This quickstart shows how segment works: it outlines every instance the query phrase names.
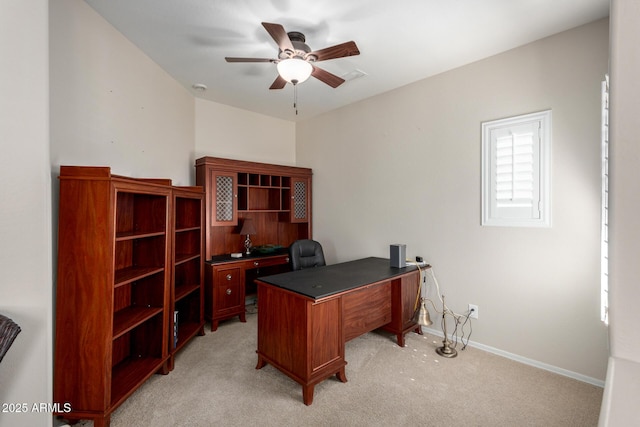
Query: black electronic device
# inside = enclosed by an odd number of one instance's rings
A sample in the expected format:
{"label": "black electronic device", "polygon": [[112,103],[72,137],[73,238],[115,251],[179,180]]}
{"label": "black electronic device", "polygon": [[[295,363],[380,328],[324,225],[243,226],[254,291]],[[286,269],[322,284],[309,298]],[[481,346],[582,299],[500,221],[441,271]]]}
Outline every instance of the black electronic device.
{"label": "black electronic device", "polygon": [[390,263],[391,267],[402,268],[406,267],[406,244],[391,244],[390,247]]}

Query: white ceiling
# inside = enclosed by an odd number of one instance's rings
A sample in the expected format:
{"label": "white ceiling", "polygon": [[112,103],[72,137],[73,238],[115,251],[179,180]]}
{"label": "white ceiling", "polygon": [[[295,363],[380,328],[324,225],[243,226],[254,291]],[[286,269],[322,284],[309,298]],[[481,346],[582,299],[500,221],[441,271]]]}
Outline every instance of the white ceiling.
{"label": "white ceiling", "polygon": [[[181,84],[197,97],[287,120],[305,119],[325,112],[580,25],[608,16],[610,0],[400,0],[396,2],[384,0],[98,0],[84,0]],[[320,62],[316,65],[348,81],[334,89],[313,77],[298,86],[298,115],[293,108],[294,90],[289,83],[281,90],[268,90],[278,73],[273,63],[227,63],[224,56],[277,58],[277,45],[262,26],[261,22],[279,23],[288,31],[299,31],[305,34],[307,43],[313,51],[352,40],[357,43],[361,55]],[[209,88],[201,94],[192,88],[192,84],[204,84]],[[350,80],[349,73],[364,72],[364,76]]]}

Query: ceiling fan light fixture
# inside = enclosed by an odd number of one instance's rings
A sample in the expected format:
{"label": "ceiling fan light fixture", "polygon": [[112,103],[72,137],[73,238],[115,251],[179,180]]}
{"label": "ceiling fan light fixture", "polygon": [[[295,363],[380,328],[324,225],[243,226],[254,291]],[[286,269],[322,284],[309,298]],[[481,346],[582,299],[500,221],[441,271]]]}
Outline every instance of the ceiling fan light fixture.
{"label": "ceiling fan light fixture", "polygon": [[298,84],[307,80],[310,76],[313,70],[312,64],[300,58],[291,58],[279,61],[277,65],[277,69],[280,76],[289,83]]}

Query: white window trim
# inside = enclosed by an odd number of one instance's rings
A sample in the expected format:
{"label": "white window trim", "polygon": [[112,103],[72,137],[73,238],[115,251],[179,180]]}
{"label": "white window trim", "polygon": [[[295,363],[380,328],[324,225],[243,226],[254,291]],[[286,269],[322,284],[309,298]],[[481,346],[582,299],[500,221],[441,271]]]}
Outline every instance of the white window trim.
{"label": "white window trim", "polygon": [[[550,172],[551,166],[551,110],[547,110],[518,116],[490,121],[482,122],[482,214],[481,225],[486,226],[537,227],[551,227],[551,205],[550,182],[551,176]],[[527,124],[533,122],[539,122],[539,147],[537,151],[537,182],[535,186],[538,192],[538,199],[539,217],[514,218],[492,215],[491,205],[494,195],[492,181],[492,166],[496,163],[491,154],[491,134],[498,130]]]}

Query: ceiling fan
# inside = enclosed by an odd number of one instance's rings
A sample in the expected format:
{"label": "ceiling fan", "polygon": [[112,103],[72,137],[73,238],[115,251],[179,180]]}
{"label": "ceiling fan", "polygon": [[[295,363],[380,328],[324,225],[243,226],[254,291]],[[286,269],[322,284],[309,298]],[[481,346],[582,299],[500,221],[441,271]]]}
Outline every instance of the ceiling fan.
{"label": "ceiling fan", "polygon": [[262,25],[278,45],[279,51],[277,59],[263,58],[248,58],[226,57],[226,62],[268,62],[277,64],[279,74],[269,89],[283,89],[287,82],[297,85],[312,76],[334,88],[340,86],[345,80],[333,74],[314,65],[316,62],[356,55],[360,54],[355,42],[351,41],[314,51],[305,43],[305,37],[303,33],[294,31],[287,33],[281,24],[263,22]]}

